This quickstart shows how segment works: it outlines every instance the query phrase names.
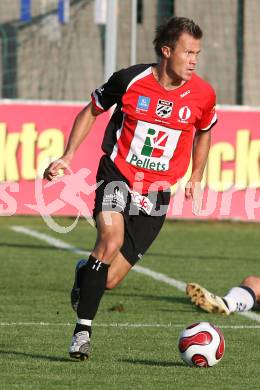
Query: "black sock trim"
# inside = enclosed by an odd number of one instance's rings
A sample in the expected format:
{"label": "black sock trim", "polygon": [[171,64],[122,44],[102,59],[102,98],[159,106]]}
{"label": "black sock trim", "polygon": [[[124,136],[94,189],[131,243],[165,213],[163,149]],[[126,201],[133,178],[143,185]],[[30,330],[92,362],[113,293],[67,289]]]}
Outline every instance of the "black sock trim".
{"label": "black sock trim", "polygon": [[107,264],[101,261],[94,257],[95,256],[90,255],[88,260],[86,266],[88,269],[96,270],[100,272],[107,272],[108,267],[109,269],[109,264]]}
{"label": "black sock trim", "polygon": [[256,301],[256,296],[254,292],[250,287],[242,285],[239,286],[239,287],[244,289],[245,290],[249,292],[253,299],[255,305]]}
{"label": "black sock trim", "polygon": [[102,262],[98,260],[98,259],[91,255],[90,255],[85,265],[80,268],[78,272],[77,279],[77,287],[81,288],[81,280],[83,275],[86,271],[87,270],[92,270],[96,269],[97,270],[101,273],[107,273],[107,271],[110,265]]}

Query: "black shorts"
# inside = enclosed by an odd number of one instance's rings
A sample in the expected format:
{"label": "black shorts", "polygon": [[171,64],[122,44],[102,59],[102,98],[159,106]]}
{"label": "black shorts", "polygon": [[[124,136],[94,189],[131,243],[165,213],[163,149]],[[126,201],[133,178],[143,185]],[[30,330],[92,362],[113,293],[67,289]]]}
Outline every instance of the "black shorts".
{"label": "black shorts", "polygon": [[101,158],[96,178],[99,185],[96,190],[95,204],[93,212],[94,220],[100,211],[114,211],[123,214],[125,224],[124,241],[120,251],[129,263],[133,266],[144,254],[150,246],[160,231],[164,222],[170,198],[170,189],[151,193],[147,195],[141,195],[133,191],[129,188],[127,180],[125,178],[116,167],[109,157],[105,155]]}

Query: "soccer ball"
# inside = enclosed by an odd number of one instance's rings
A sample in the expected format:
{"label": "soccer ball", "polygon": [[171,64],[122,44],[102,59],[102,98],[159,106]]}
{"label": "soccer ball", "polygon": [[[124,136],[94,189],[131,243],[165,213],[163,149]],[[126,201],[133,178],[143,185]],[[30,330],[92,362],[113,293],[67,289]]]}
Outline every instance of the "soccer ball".
{"label": "soccer ball", "polygon": [[225,346],[225,342],[224,337],[220,329],[212,324],[207,322],[202,322],[196,323],[190,325],[182,332],[180,336],[178,345],[181,357],[187,364],[191,366],[204,367],[210,367],[218,363],[222,358],[224,354]]}

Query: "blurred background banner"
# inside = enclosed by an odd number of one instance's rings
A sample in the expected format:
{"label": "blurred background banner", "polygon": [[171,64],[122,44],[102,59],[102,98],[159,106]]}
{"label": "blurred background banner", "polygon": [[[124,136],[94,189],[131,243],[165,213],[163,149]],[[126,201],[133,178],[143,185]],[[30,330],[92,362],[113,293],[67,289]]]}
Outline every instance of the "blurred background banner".
{"label": "blurred background banner", "polygon": [[[115,69],[129,66],[134,60],[138,63],[155,62],[156,58],[152,43],[156,26],[172,15],[191,17],[200,24],[204,32],[203,47],[197,72],[205,79],[210,81],[216,90],[219,104],[234,104],[259,105],[260,97],[260,79],[257,72],[260,67],[260,26],[259,22],[260,4],[259,0],[90,0],[13,0],[8,2],[0,1],[0,98],[27,99],[82,100],[89,99],[90,92],[104,81],[106,64],[105,60],[111,56],[116,44]],[[114,30],[114,38],[105,33]],[[112,46],[106,48],[107,42]]]}
{"label": "blurred background banner", "polygon": [[[19,194],[23,193],[17,205],[17,213],[35,212],[23,206],[32,195],[32,187],[41,165],[61,154],[76,114],[90,98],[90,93],[107,79],[112,72],[135,63],[151,63],[157,60],[152,43],[156,27],[172,15],[191,17],[200,25],[204,31],[203,46],[197,73],[212,84],[217,93],[219,108],[219,122],[213,133],[213,144],[205,176],[205,199],[210,199],[208,205],[204,203],[204,218],[236,218],[246,220],[260,220],[258,203],[259,189],[260,126],[258,106],[260,99],[260,79],[257,72],[260,67],[260,0],[59,0],[14,0],[0,3],[0,173],[1,189],[6,182],[19,184]],[[80,150],[74,170],[84,166],[91,170],[90,178],[93,182],[100,154],[100,143],[108,115],[98,119],[91,135]],[[180,184],[181,191],[175,186],[175,202],[169,210],[169,217],[191,217],[191,204],[181,202],[184,183],[188,177],[189,172]],[[65,206],[56,213],[74,214],[73,207]],[[0,208],[4,214],[5,207],[0,202]],[[217,201],[210,192],[218,194]],[[232,195],[231,200],[222,194]],[[208,188],[211,195],[207,196]],[[18,194],[13,193],[17,200]]]}
{"label": "blurred background banner", "polygon": [[[29,103],[18,102],[14,103],[10,101],[0,104],[1,117],[0,130],[0,215],[19,214],[31,214],[76,215],[78,210],[66,198],[65,202],[60,200],[62,188],[73,186],[72,198],[77,196],[77,191],[81,193],[86,203],[90,208],[89,215],[92,210],[94,191],[92,187],[95,183],[95,177],[99,160],[102,154],[101,147],[105,124],[108,122],[109,114],[105,113],[97,119],[88,138],[82,145],[67,174],[52,185],[42,178],[44,170],[50,162],[58,158],[62,155],[74,119],[78,112],[83,108],[83,104],[76,104],[39,103],[35,102]],[[64,182],[64,177],[74,179],[74,182]],[[85,171],[78,173],[82,167],[88,167]]]}
{"label": "blurred background banner", "polygon": [[[41,179],[43,171],[50,161],[62,155],[75,116],[83,106],[82,104],[45,102],[31,103],[5,101],[1,103],[0,142],[0,200],[2,213],[31,214],[76,215],[80,210],[76,203],[72,199],[79,193],[86,205],[86,213],[90,217],[93,206],[95,177],[100,157],[102,155],[101,146],[104,130],[109,119],[109,113],[105,113],[98,117],[89,136],[80,147],[71,167],[65,176],[61,176],[56,183],[49,183]],[[190,169],[182,180],[172,189],[174,194],[168,213],[168,218],[234,219],[260,221],[260,182],[259,171],[260,137],[259,129],[260,117],[260,110],[234,107],[218,108],[219,123],[214,127],[212,145],[203,182],[204,195],[201,216],[194,216],[192,212],[192,202],[185,201],[184,190],[190,174]],[[70,199],[64,195],[64,190],[71,186],[73,190],[69,195]]]}

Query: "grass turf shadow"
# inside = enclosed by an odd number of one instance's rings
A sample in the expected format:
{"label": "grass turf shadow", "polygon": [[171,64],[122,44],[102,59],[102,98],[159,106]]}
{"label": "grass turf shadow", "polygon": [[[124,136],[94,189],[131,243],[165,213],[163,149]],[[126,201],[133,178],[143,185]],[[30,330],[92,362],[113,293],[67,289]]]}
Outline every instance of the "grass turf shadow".
{"label": "grass turf shadow", "polygon": [[125,363],[133,364],[138,365],[154,366],[161,367],[176,367],[181,366],[179,367],[187,366],[184,362],[166,361],[162,361],[143,359],[121,359],[118,361]]}
{"label": "grass turf shadow", "polygon": [[29,353],[16,351],[10,350],[0,350],[0,355],[13,355],[26,357],[35,359],[46,360],[54,362],[72,362],[75,361],[69,358],[52,356],[37,354]]}

